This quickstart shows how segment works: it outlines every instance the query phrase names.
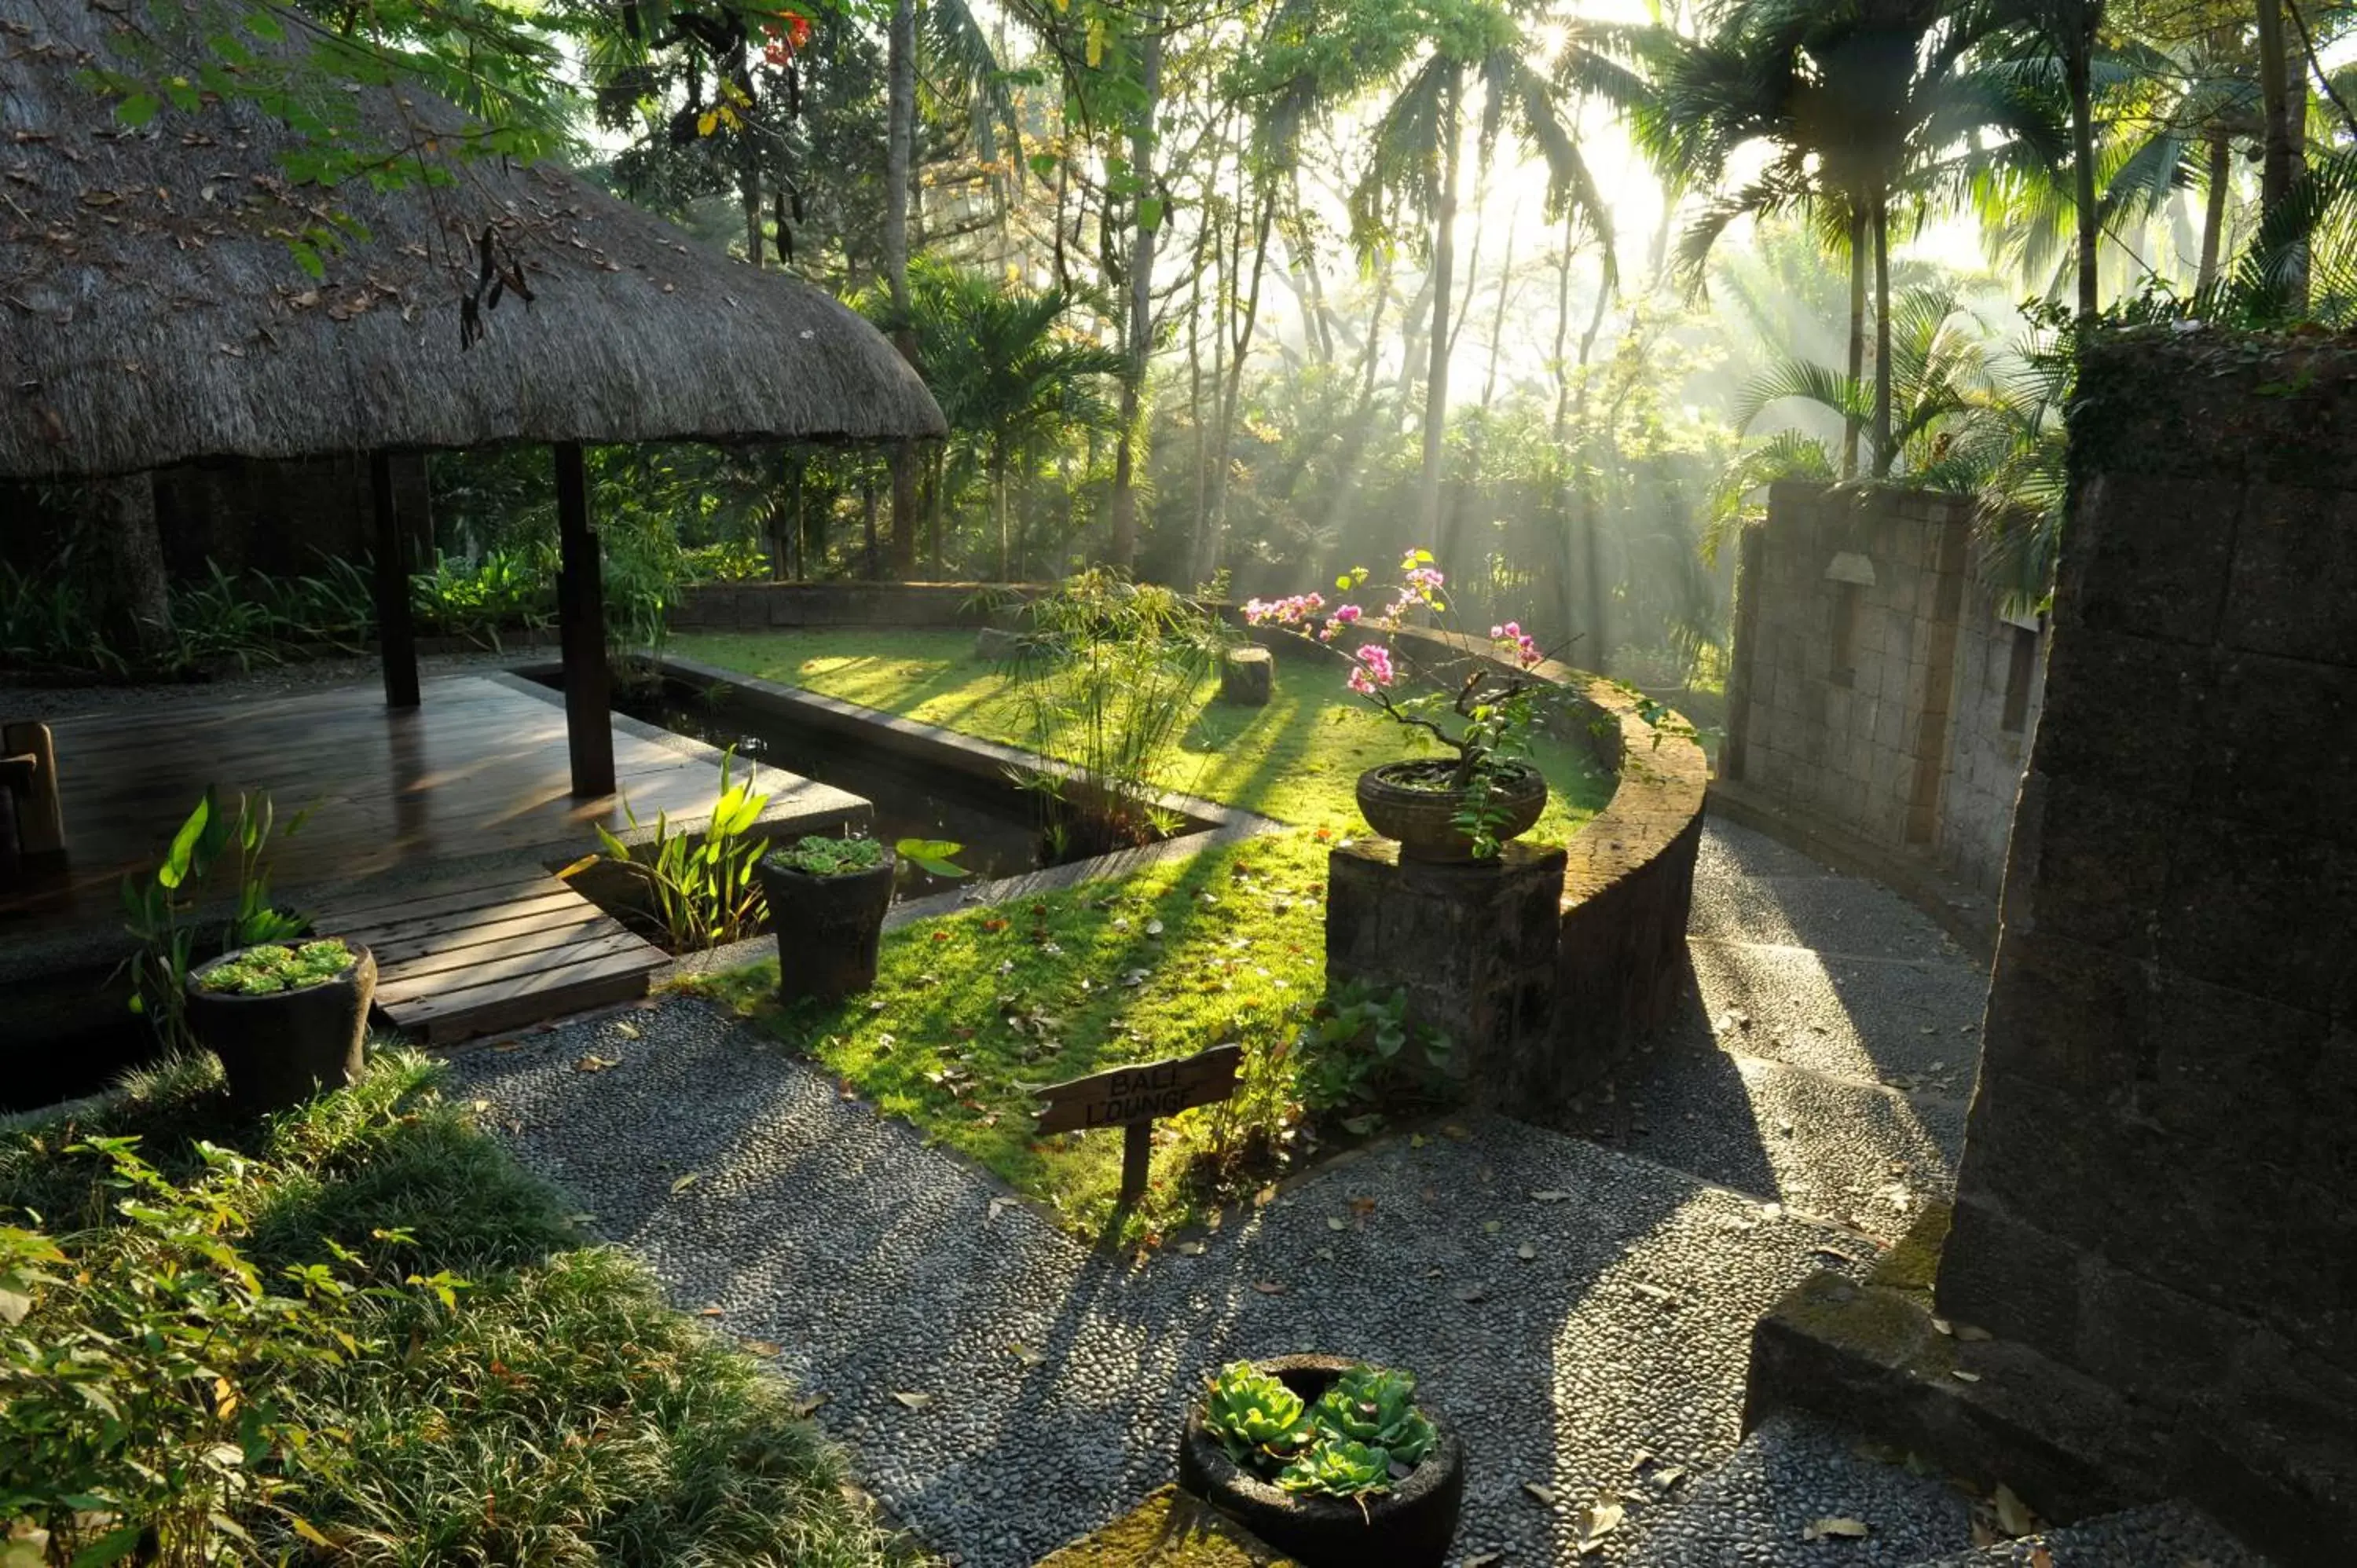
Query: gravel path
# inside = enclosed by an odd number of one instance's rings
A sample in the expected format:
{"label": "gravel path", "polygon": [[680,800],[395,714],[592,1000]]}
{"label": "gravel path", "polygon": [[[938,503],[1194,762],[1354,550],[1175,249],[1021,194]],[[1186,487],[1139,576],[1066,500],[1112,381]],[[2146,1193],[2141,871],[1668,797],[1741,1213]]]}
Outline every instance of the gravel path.
{"label": "gravel path", "polygon": [[[1204,1373],[1234,1357],[1329,1347],[1417,1369],[1426,1397],[1460,1424],[1474,1455],[1461,1547],[1531,1564],[1571,1556],[1577,1509],[1601,1494],[1631,1493],[1631,1521],[1593,1561],[1611,1561],[1659,1503],[1644,1477],[1667,1465],[1698,1476],[1733,1450],[1750,1323],[1781,1292],[1815,1267],[1868,1256],[1857,1240],[1661,1166],[1496,1117],[1467,1117],[1460,1136],[1395,1142],[1328,1167],[1189,1257],[1169,1252],[1144,1268],[1092,1255],[983,1177],[703,1005],[677,1001],[628,1020],[586,1020],[512,1049],[459,1057],[460,1093],[479,1098],[527,1163],[564,1183],[608,1236],[642,1255],[688,1309],[716,1305],[731,1332],[780,1346],[779,1367],[826,1404],[819,1419],[856,1451],[863,1479],[896,1516],[967,1565],[1014,1568],[1116,1515],[1169,1476],[1184,1404]],[[585,1073],[575,1064],[592,1052],[620,1066]]]}
{"label": "gravel path", "polygon": [[[568,1026],[515,1047],[457,1057],[462,1092],[479,1099],[527,1163],[565,1185],[605,1236],[641,1254],[688,1309],[715,1306],[732,1333],[777,1347],[779,1368],[824,1404],[819,1419],[856,1451],[863,1479],[895,1515],[972,1568],[1022,1564],[1114,1516],[1168,1477],[1183,1409],[1204,1372],[1234,1357],[1332,1347],[1418,1370],[1426,1396],[1459,1423],[1475,1455],[1460,1548],[1521,1564],[1569,1560],[1587,1503],[1618,1498],[1628,1518],[1587,1561],[1620,1561],[1735,1450],[1750,1325],[1813,1267],[1863,1269],[1873,1242],[1794,1210],[1817,1209],[1889,1235],[1925,1192],[1944,1190],[1961,1097],[1941,1076],[1967,1083],[1980,982],[1973,965],[1912,909],[1740,830],[1713,827],[1697,882],[1695,993],[1679,1030],[1557,1132],[1484,1115],[1455,1124],[1463,1136],[1394,1141],[1325,1168],[1190,1256],[1168,1252],[1143,1268],[1091,1254],[964,1163],[936,1151],[733,1021],[692,1002]],[[1922,1541],[1953,1549],[1970,1538],[1934,1509]],[[1888,1080],[1910,1073],[1933,1080],[1931,1095],[1909,1097]],[[1778,1473],[1814,1474],[1805,1452]],[[580,1071],[589,1054],[620,1065]]]}

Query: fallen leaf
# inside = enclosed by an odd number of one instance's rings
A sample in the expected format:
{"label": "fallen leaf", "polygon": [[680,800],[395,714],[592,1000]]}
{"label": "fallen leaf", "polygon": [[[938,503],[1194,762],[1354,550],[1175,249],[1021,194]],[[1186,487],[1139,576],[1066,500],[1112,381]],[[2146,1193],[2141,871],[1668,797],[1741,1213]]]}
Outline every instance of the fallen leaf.
{"label": "fallen leaf", "polygon": [[1934,1316],[1929,1320],[1936,1332],[1943,1336],[1953,1336],[1954,1332],[1953,1326],[1947,1319]]}
{"label": "fallen leaf", "polygon": [[1688,1472],[1685,1466],[1673,1465],[1664,1466],[1654,1471],[1646,1477],[1647,1483],[1658,1491],[1666,1492],[1674,1487],[1687,1477]]}
{"label": "fallen leaf", "polygon": [[1492,1219],[1483,1222],[1482,1229],[1484,1234],[1492,1235],[1498,1234],[1502,1228],[1502,1221]]}
{"label": "fallen leaf", "polygon": [[1329,1216],[1326,1222],[1329,1230],[1336,1231],[1341,1231],[1348,1229],[1348,1220],[1340,1217]]}
{"label": "fallen leaf", "polygon": [[926,1408],[934,1402],[935,1396],[930,1393],[900,1391],[895,1391],[891,1398],[911,1411],[919,1411]]}
{"label": "fallen leaf", "polygon": [[1445,1135],[1452,1139],[1461,1141],[1468,1139],[1470,1135],[1469,1131],[1460,1124],[1452,1122],[1444,1126],[1441,1130]]}
{"label": "fallen leaf", "polygon": [[1164,931],[1164,923],[1159,918],[1149,918],[1143,929],[1148,937],[1160,937]]}
{"label": "fallen leaf", "polygon": [[807,1420],[830,1402],[831,1395],[822,1391],[795,1402],[791,1411],[797,1420]]}
{"label": "fallen leaf", "polygon": [[1587,1506],[1580,1520],[1581,1535],[1577,1549],[1579,1555],[1585,1556],[1600,1548],[1604,1538],[1622,1522],[1625,1510],[1617,1501],[1600,1499]]}
{"label": "fallen leaf", "polygon": [[1804,1528],[1802,1538],[1808,1542],[1830,1537],[1862,1540],[1870,1534],[1870,1527],[1863,1521],[1852,1518],[1829,1516],[1816,1520]]}
{"label": "fallen leaf", "polygon": [[1019,1200],[1014,1197],[1002,1195],[994,1197],[989,1200],[987,1219],[995,1220],[1004,1209],[1017,1206]]}
{"label": "fallen leaf", "polygon": [[1998,1526],[2008,1536],[2018,1538],[2034,1533],[2040,1529],[2040,1522],[2032,1512],[2007,1485],[2000,1483],[1996,1487],[1993,1499]]}
{"label": "fallen leaf", "polygon": [[522,1042],[511,1039],[494,1042],[490,1048],[496,1052],[511,1052],[522,1048]]}
{"label": "fallen leaf", "polygon": [[1467,1304],[1473,1304],[1484,1300],[1488,1294],[1485,1284],[1476,1284],[1458,1288],[1455,1293],[1456,1299]]}
{"label": "fallen leaf", "polygon": [[2040,1543],[2033,1547],[2029,1561],[2029,1568],[2053,1568],[2053,1560],[2050,1552],[2046,1545]]}
{"label": "fallen leaf", "polygon": [[1959,1380],[1970,1383],[1975,1383],[1983,1380],[1980,1374],[1963,1369],[1953,1369],[1951,1375]]}
{"label": "fallen leaf", "polygon": [[765,1358],[774,1358],[782,1353],[782,1347],[774,1342],[757,1339],[745,1341],[745,1348],[754,1355]]}
{"label": "fallen leaf", "polygon": [[1411,1133],[1410,1144],[1411,1148],[1419,1149],[1425,1147],[1430,1141],[1421,1133]]}
{"label": "fallen leaf", "polygon": [[619,1065],[618,1061],[590,1054],[581,1057],[574,1065],[575,1070],[586,1073],[596,1073],[609,1069]]}
{"label": "fallen leaf", "polygon": [[673,1180],[670,1185],[670,1191],[673,1194],[678,1194],[695,1183],[699,1178],[699,1173],[690,1172]]}
{"label": "fallen leaf", "polygon": [[707,1305],[697,1312],[696,1316],[707,1318],[716,1318],[725,1316],[726,1309],[716,1304]]}
{"label": "fallen leaf", "polygon": [[1554,1203],[1566,1200],[1572,1196],[1569,1192],[1556,1189],[1541,1189],[1531,1192],[1530,1197],[1532,1200],[1543,1203]]}
{"label": "fallen leaf", "polygon": [[1188,1256],[1202,1256],[1207,1249],[1203,1242],[1195,1240],[1178,1242],[1176,1249],[1178,1253]]}
{"label": "fallen leaf", "polygon": [[1953,1330],[1955,1338],[1964,1342],[1986,1342],[1992,1338],[1991,1333],[1986,1329],[1968,1325],[1956,1325]]}
{"label": "fallen leaf", "polygon": [[1020,1344],[1009,1345],[1009,1351],[1025,1369],[1034,1369],[1043,1365],[1047,1359],[1044,1353]]}
{"label": "fallen leaf", "polygon": [[1543,1506],[1553,1507],[1556,1499],[1555,1492],[1551,1487],[1534,1482],[1526,1482],[1522,1485],[1525,1492]]}
{"label": "fallen leaf", "polygon": [[1474,1555],[1466,1559],[1462,1568],[1491,1568],[1503,1560],[1503,1552],[1486,1552]]}
{"label": "fallen leaf", "polygon": [[1314,1250],[1314,1255],[1322,1261],[1330,1262],[1335,1261],[1336,1254],[1331,1247],[1320,1247]]}
{"label": "fallen leaf", "polygon": [[1286,1286],[1279,1283],[1272,1281],[1255,1281],[1251,1287],[1258,1293],[1267,1295],[1278,1295],[1286,1293]]}
{"label": "fallen leaf", "polygon": [[635,1040],[641,1038],[642,1032],[638,1026],[626,1021],[618,1021],[614,1026],[614,1031],[624,1038]]}
{"label": "fallen leaf", "polygon": [[1517,1248],[1517,1257],[1525,1262],[1534,1261],[1537,1255],[1537,1251],[1534,1245],[1525,1241]]}

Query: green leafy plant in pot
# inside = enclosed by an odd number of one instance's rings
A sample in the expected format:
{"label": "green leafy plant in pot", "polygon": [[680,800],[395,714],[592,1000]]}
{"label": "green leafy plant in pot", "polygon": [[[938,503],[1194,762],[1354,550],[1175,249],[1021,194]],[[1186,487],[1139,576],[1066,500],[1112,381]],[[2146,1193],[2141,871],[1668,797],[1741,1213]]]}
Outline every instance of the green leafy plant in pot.
{"label": "green leafy plant in pot", "polygon": [[1329,1356],[1303,1355],[1231,1364],[1211,1379],[1205,1398],[1190,1414],[1180,1449],[1179,1482],[1267,1542],[1312,1568],[1434,1568],[1445,1561],[1462,1509],[1463,1445],[1445,1421],[1417,1404],[1413,1375]]}
{"label": "green leafy plant in pot", "polygon": [[290,943],[263,943],[233,950],[190,970],[183,985],[187,1022],[197,1041],[221,1058],[234,1106],[254,1115],[295,1106],[318,1092],[356,1082],[363,1070],[365,1027],[376,981],[376,962],[368,950],[333,937]]}
{"label": "green leafy plant in pot", "polygon": [[[1451,615],[1443,576],[1427,550],[1407,552],[1389,602],[1372,613],[1353,603],[1329,604],[1320,593],[1246,603],[1246,623],[1283,631],[1341,657],[1349,666],[1345,685],[1386,718],[1446,747],[1454,756],[1383,764],[1362,774],[1355,789],[1361,811],[1376,832],[1399,843],[1402,859],[1445,864],[1496,860],[1505,843],[1531,830],[1544,810],[1548,785],[1529,755],[1543,708],[1563,700],[1555,686],[1534,673],[1548,657],[1516,621],[1492,626],[1486,649],[1469,638],[1458,641],[1488,656],[1454,660],[1443,668],[1423,668],[1400,633],[1411,617],[1426,616],[1445,625]],[[1362,566],[1336,579],[1340,593],[1362,589],[1371,575]]]}
{"label": "green leafy plant in pot", "polygon": [[967,874],[952,861],[963,846],[948,841],[903,839],[890,846],[866,837],[807,835],[763,857],[757,867],[780,949],[780,996],[833,1001],[870,989],[876,979],[882,925],[901,865],[911,865],[936,877],[957,878]]}

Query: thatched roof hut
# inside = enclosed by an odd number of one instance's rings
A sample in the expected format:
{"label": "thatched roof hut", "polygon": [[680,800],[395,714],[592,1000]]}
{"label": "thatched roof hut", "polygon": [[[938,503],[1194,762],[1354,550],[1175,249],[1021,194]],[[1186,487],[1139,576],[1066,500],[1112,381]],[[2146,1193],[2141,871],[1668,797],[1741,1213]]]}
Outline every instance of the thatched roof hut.
{"label": "thatched roof hut", "polygon": [[[295,134],[244,102],[164,111],[136,130],[120,125],[82,73],[131,59],[130,22],[149,36],[179,24],[185,0],[136,0],[116,11],[85,0],[0,0],[0,478],[115,475],[204,456],[279,457],[478,446],[496,442],[885,438],[942,434],[943,419],[919,379],[879,334],[831,296],[782,273],[757,271],[693,246],[678,231],[558,167],[423,156],[455,177],[386,192],[352,179],[329,191],[289,182],[283,156],[302,146]],[[354,94],[363,134],[391,148],[464,125],[457,110],[412,87]],[[483,338],[461,350],[461,301],[473,287],[485,228],[500,264],[516,264],[532,295],[480,315]],[[361,224],[369,238],[327,258],[324,280],[304,271],[288,242],[330,211]]]}

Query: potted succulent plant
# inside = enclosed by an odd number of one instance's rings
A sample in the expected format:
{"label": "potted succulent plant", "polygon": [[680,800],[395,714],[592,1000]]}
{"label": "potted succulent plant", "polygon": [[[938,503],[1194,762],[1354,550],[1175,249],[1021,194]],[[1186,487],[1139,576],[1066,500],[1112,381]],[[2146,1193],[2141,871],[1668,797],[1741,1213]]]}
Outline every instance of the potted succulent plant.
{"label": "potted succulent plant", "polygon": [[194,1038],[221,1059],[233,1105],[256,1114],[297,1105],[321,1090],[355,1082],[363,1069],[365,1027],[376,981],[376,964],[370,950],[333,937],[292,943],[262,943],[235,950],[190,970],[185,982],[186,1019]]}
{"label": "potted succulent plant", "polygon": [[1329,1356],[1301,1355],[1232,1364],[1220,1370],[1189,1419],[1180,1451],[1180,1484],[1308,1568],[1435,1568],[1444,1562],[1458,1525],[1464,1484],[1463,1446],[1445,1421],[1415,1404],[1413,1375]]}
{"label": "potted succulent plant", "polygon": [[[1502,845],[1534,826],[1547,803],[1547,781],[1528,757],[1540,707],[1556,698],[1555,687],[1532,673],[1547,657],[1515,621],[1491,627],[1489,641],[1511,671],[1500,671],[1497,660],[1473,660],[1467,673],[1419,670],[1396,636],[1407,616],[1426,611],[1445,621],[1450,612],[1442,575],[1428,551],[1415,550],[1403,557],[1400,581],[1388,605],[1372,616],[1355,603],[1329,604],[1319,593],[1247,602],[1243,614],[1249,625],[1274,627],[1346,658],[1346,686],[1392,721],[1437,739],[1454,756],[1383,764],[1361,775],[1356,790],[1360,810],[1378,833],[1399,842],[1402,859],[1446,863],[1494,861]],[[1337,578],[1337,588],[1348,593],[1364,585],[1370,575],[1363,566]],[[1403,676],[1410,686],[1423,688],[1404,695]]]}
{"label": "potted succulent plant", "polygon": [[936,876],[959,877],[966,873],[951,860],[963,846],[943,841],[905,839],[889,847],[874,839],[854,836],[805,835],[761,858],[758,869],[780,955],[780,995],[832,1001],[869,989],[876,978],[881,929],[899,865],[909,863]]}

